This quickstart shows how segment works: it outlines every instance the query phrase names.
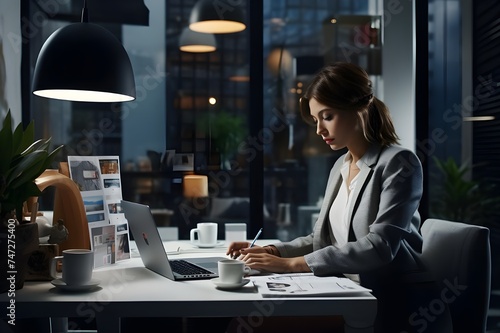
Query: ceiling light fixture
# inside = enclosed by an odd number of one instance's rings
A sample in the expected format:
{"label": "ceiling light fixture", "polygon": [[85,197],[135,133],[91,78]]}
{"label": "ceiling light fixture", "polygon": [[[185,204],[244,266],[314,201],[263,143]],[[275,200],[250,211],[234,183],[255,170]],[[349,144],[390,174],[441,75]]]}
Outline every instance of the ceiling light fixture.
{"label": "ceiling light fixture", "polygon": [[88,16],[86,2],[82,10],[81,22],[68,25],[57,30],[49,37],[42,47],[35,66],[33,81],[33,94],[43,97],[63,100],[83,102],[122,102],[134,100],[136,95],[134,75],[128,55],[119,40],[111,33],[99,25],[88,23]]}
{"label": "ceiling light fixture", "polygon": [[229,80],[235,82],[248,82],[250,81],[249,70],[249,66],[247,65],[244,66],[239,68],[234,72],[234,74],[229,77]]}
{"label": "ceiling light fixture", "polygon": [[243,22],[244,15],[240,7],[233,4],[229,1],[225,0],[200,0],[195,5],[192,10],[190,18],[190,29],[197,32],[218,34],[239,32],[244,30],[246,26]]}
{"label": "ceiling light fixture", "polygon": [[463,121],[488,121],[495,120],[495,117],[493,116],[464,116],[463,119]]}
{"label": "ceiling light fixture", "polygon": [[179,47],[181,51],[187,52],[198,53],[211,52],[215,51],[217,46],[215,36],[210,33],[202,33],[194,31],[187,27],[183,29],[179,39]]}

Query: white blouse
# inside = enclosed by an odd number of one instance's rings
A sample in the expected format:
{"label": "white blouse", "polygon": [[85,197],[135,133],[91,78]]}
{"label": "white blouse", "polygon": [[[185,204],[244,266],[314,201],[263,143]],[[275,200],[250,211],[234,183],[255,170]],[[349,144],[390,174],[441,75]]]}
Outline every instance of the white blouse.
{"label": "white blouse", "polygon": [[347,180],[349,176],[349,167],[351,159],[351,155],[347,154],[341,169],[341,173],[343,180],[341,186],[337,195],[333,202],[329,212],[329,219],[332,230],[335,237],[334,244],[337,248],[347,244],[348,238],[350,223],[348,217],[348,208],[352,200],[352,194],[357,182],[359,174],[354,177],[348,187]]}
{"label": "white blouse", "polygon": [[[347,154],[341,169],[341,173],[343,180],[337,196],[333,202],[329,212],[329,221],[335,238],[333,244],[337,248],[341,247],[347,243],[348,239],[350,224],[348,217],[348,207],[350,206],[352,199],[352,193],[356,186],[359,174],[359,173],[354,177],[348,187],[347,181],[349,176],[349,170],[351,158],[350,154]],[[359,274],[343,274],[347,277],[354,281],[359,283]],[[359,167],[361,165],[355,164]]]}

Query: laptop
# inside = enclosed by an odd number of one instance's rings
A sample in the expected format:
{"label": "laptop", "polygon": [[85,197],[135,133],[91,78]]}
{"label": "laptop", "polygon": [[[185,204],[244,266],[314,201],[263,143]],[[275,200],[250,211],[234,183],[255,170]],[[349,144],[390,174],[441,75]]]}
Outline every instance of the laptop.
{"label": "laptop", "polygon": [[228,258],[222,257],[189,258],[169,260],[149,206],[124,200],[121,200],[121,206],[129,225],[130,230],[133,236],[145,267],[165,277],[175,281],[209,279],[218,277],[218,272],[217,261]]}

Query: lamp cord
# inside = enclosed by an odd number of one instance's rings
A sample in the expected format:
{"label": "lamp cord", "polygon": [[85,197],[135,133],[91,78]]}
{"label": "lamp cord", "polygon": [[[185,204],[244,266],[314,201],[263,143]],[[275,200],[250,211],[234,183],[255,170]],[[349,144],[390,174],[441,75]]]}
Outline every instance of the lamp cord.
{"label": "lamp cord", "polygon": [[87,2],[88,1],[84,0],[84,5],[82,11],[81,18],[81,22],[84,23],[88,23],[88,15],[87,6]]}

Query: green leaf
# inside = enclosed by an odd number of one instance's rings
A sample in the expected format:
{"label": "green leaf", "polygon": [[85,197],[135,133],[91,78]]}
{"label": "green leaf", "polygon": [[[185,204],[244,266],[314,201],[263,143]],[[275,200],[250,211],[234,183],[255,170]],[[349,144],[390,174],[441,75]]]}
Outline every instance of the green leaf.
{"label": "green leaf", "polygon": [[35,180],[43,171],[42,168],[48,155],[46,151],[41,150],[37,150],[31,154],[25,156],[22,160],[12,172],[11,176],[8,180],[7,184],[13,188],[19,187],[23,183]]}
{"label": "green leaf", "polygon": [[33,182],[29,182],[24,184],[15,191],[16,195],[16,199],[22,203],[23,203],[29,198],[34,196],[38,196],[42,193],[34,181]]}
{"label": "green leaf", "polygon": [[45,150],[42,145],[45,142],[41,139],[38,139],[26,148],[25,149],[25,150],[18,153],[20,155],[25,155],[30,153],[36,150]]}
{"label": "green leaf", "polygon": [[13,141],[12,128],[11,115],[9,110],[3,122],[3,126],[0,132],[0,143],[1,141],[0,148],[0,176],[6,173],[10,166],[12,154]]}
{"label": "green leaf", "polygon": [[1,211],[16,209],[17,213],[21,213],[23,203],[29,198],[35,196],[39,196],[41,192],[35,182],[36,178],[40,176],[50,165],[63,146],[58,147],[49,154],[50,143],[51,139],[43,140],[44,139],[34,140],[34,121],[31,121],[24,130],[21,123],[13,129],[12,122],[12,117],[9,111],[3,122],[3,126],[0,132],[0,207]]}
{"label": "green leaf", "polygon": [[42,192],[39,189],[37,185],[33,182],[24,183],[21,187],[11,192],[11,196],[7,202],[11,209],[15,209],[17,214],[18,218],[22,218],[22,209],[23,203],[31,197],[40,196]]}
{"label": "green leaf", "polygon": [[31,143],[35,141],[35,125],[33,119],[28,125],[24,131],[24,135],[23,136],[21,145],[19,150],[20,152],[25,150],[25,149],[31,145]]}
{"label": "green leaf", "polygon": [[23,139],[24,134],[23,127],[22,123],[19,123],[16,127],[13,133],[13,155],[18,155],[21,150],[21,147]]}
{"label": "green leaf", "polygon": [[12,118],[10,110],[7,113],[5,118],[4,119],[2,126],[2,130],[4,129],[10,132],[12,132]]}
{"label": "green leaf", "polygon": [[61,145],[57,147],[50,153],[49,153],[44,166],[44,170],[52,167],[52,163],[54,160],[57,154],[61,151],[64,146],[65,145]]}

